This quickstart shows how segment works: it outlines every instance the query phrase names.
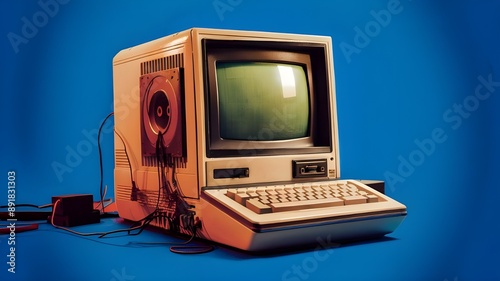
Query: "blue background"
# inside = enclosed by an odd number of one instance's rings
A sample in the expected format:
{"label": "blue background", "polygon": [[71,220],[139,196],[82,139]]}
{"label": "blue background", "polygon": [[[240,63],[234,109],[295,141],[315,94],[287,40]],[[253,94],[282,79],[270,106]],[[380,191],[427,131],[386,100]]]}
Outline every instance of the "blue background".
{"label": "blue background", "polygon": [[[165,247],[118,247],[130,241],[170,241],[170,237],[148,232],[136,237],[114,238],[99,242],[62,233],[43,225],[41,231],[17,234],[17,271],[15,275],[7,273],[6,236],[0,237],[0,280],[32,280],[46,275],[55,280],[167,280],[182,277],[196,279],[206,278],[250,280],[257,276],[267,280],[286,280],[284,273],[296,266],[308,268],[307,275],[289,275],[291,280],[500,280],[498,265],[500,259],[499,184],[495,177],[499,170],[500,117],[497,111],[500,104],[500,86],[482,87],[481,93],[490,95],[482,100],[473,97],[481,79],[500,81],[500,1],[451,1],[401,0],[391,18],[380,16],[396,1],[252,1],[248,0],[164,1],[62,1],[45,13],[41,4],[56,1],[11,1],[1,0],[0,48],[1,122],[0,171],[3,175],[0,204],[7,203],[7,171],[16,171],[16,203],[48,204],[52,195],[76,193],[92,193],[97,197],[99,186],[99,172],[97,148],[93,143],[98,125],[112,109],[112,58],[119,50],[192,27],[206,27],[328,35],[333,38],[342,174],[346,178],[388,179],[387,194],[408,206],[409,215],[389,240],[344,246],[320,253],[326,260],[318,260],[314,250],[273,256],[257,257],[222,248],[208,254],[196,256],[181,256],[170,253]],[[104,183],[110,187],[109,196],[113,195],[113,135],[109,132],[103,135]],[[116,226],[108,220],[100,225],[83,227],[85,231],[105,230]],[[11,44],[12,33],[24,38],[22,43]],[[56,173],[53,165],[66,165],[67,171]],[[39,24],[28,31],[26,21]],[[465,108],[462,115],[455,111],[458,105]],[[346,46],[350,46],[354,53],[346,54]],[[432,136],[437,129],[442,136]],[[423,149],[417,143],[427,143]]]}

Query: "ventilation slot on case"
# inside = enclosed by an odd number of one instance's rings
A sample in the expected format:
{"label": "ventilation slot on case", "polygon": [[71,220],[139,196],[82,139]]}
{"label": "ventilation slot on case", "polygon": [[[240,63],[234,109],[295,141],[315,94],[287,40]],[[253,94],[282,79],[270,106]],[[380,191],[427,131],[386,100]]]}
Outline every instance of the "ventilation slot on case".
{"label": "ventilation slot on case", "polygon": [[131,188],[130,186],[118,185],[117,183],[115,191],[116,200],[122,200],[129,201],[131,196]]}
{"label": "ventilation slot on case", "polygon": [[169,56],[148,61],[144,62],[141,63],[141,75],[152,73],[159,71],[175,68],[180,68],[184,67],[184,64],[183,53],[179,53],[181,54],[177,54]]}
{"label": "ventilation slot on case", "polygon": [[116,150],[115,148],[115,165],[116,167],[129,168],[129,163],[124,149],[117,148]]}

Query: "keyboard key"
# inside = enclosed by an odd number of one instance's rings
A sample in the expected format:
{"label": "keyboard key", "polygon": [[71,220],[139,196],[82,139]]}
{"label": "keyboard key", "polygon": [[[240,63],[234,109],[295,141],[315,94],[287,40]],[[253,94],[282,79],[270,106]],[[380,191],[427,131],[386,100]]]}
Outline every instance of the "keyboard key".
{"label": "keyboard key", "polygon": [[[259,199],[258,201],[262,203],[263,204],[267,205],[271,203],[270,202],[268,199]],[[251,198],[250,200],[252,200]],[[248,204],[248,201],[247,202]]]}
{"label": "keyboard key", "polygon": [[276,192],[280,195],[285,195],[289,192],[283,189],[277,189]]}
{"label": "keyboard key", "polygon": [[252,198],[259,197],[259,195],[255,192],[247,192],[248,195]]}
{"label": "keyboard key", "polygon": [[268,195],[267,198],[270,199],[278,199],[278,195]]}
{"label": "keyboard key", "polygon": [[257,192],[256,193],[260,196],[266,196],[269,194],[265,191],[267,190],[257,190]]}
{"label": "keyboard key", "polygon": [[367,199],[368,203],[378,202],[378,197],[374,195],[369,194],[371,195],[367,195],[365,196],[369,199],[368,200]]}
{"label": "keyboard key", "polygon": [[303,190],[296,190],[295,193],[297,196],[303,196],[308,193]]}
{"label": "keyboard key", "polygon": [[288,198],[288,196],[284,195],[279,195],[278,198],[280,200],[287,200]]}
{"label": "keyboard key", "polygon": [[225,195],[234,200],[235,198],[235,194],[237,193],[236,189],[227,189]]}
{"label": "keyboard key", "polygon": [[351,191],[357,191],[358,189],[359,188],[355,185],[351,183],[348,183],[347,186]]}
{"label": "keyboard key", "polygon": [[345,200],[344,201],[345,205],[349,205],[358,204],[367,203],[367,197],[361,196],[362,195],[358,195],[356,196],[345,196],[341,198]]}
{"label": "keyboard key", "polygon": [[273,189],[269,189],[265,191],[268,193],[266,194],[273,195],[278,195],[278,193]]}
{"label": "keyboard key", "polygon": [[343,200],[336,198],[327,198],[323,199],[318,199],[302,201],[298,201],[279,203],[270,203],[273,212],[281,212],[298,210],[307,209],[327,207],[340,206],[344,205]]}
{"label": "keyboard key", "polygon": [[318,199],[320,199],[327,198],[322,194],[317,194],[314,196]]}
{"label": "keyboard key", "polygon": [[245,201],[248,199],[250,199],[250,195],[249,195],[246,193],[237,193],[235,196],[235,201],[243,205],[245,205]]}
{"label": "keyboard key", "polygon": [[270,213],[272,209],[269,206],[262,203],[258,200],[258,199],[254,198],[246,201],[246,207],[254,212],[259,214]]}
{"label": "keyboard key", "polygon": [[316,191],[322,191],[323,190],[321,186],[315,186],[311,188],[313,189],[311,190]]}

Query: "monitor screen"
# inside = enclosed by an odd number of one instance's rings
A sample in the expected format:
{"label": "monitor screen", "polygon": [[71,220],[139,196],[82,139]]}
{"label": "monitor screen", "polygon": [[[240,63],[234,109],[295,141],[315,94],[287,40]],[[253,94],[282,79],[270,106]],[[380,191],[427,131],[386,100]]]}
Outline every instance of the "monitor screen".
{"label": "monitor screen", "polygon": [[299,65],[269,62],[217,62],[216,67],[217,87],[219,103],[220,138],[231,140],[244,140],[273,141],[309,137],[310,111],[309,94],[305,69]]}

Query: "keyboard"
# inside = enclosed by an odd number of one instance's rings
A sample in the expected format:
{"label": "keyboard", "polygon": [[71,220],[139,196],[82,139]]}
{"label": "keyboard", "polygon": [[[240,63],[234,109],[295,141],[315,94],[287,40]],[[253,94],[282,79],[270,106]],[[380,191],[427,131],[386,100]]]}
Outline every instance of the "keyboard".
{"label": "keyboard", "polygon": [[406,206],[356,180],[331,180],[288,184],[273,184],[253,186],[226,186],[222,188],[204,188],[201,194],[202,203],[201,207],[203,228],[204,232],[211,240],[240,249],[251,251],[268,251],[272,249],[309,245],[315,247],[324,245],[334,241],[356,240],[382,236],[392,232],[399,226],[406,216]]}
{"label": "keyboard", "polygon": [[[224,188],[205,188],[202,193],[202,199],[208,202],[204,211],[209,214],[205,218],[207,227],[213,226],[210,235],[227,244],[243,249],[258,250],[304,243],[308,241],[312,243],[319,237],[328,237],[328,239],[345,239],[375,236],[380,236],[393,232],[403,220],[406,215],[406,206],[356,180],[331,180],[327,181],[272,185],[246,186],[228,186]],[[240,236],[229,236],[221,229],[233,229],[239,229]]]}

